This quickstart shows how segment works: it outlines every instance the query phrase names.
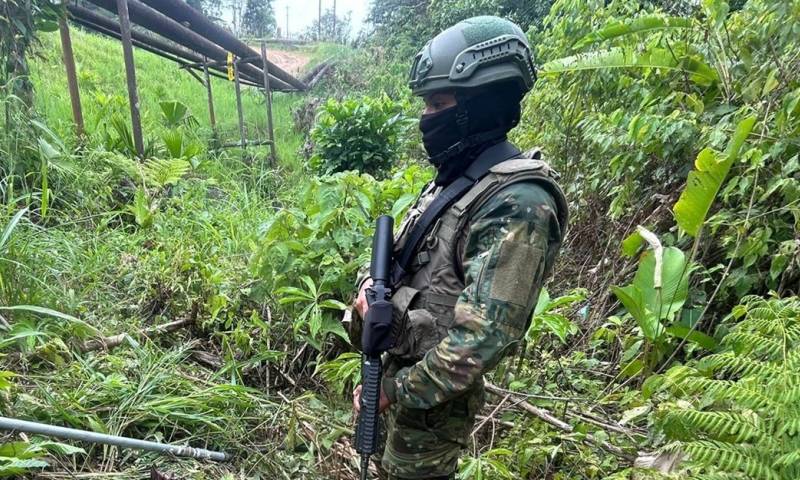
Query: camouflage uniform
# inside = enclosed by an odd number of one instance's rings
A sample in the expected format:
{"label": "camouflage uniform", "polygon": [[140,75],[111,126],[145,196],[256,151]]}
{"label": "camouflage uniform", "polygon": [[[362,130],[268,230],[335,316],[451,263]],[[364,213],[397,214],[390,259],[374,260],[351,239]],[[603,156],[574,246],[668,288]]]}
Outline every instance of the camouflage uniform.
{"label": "camouflage uniform", "polygon": [[[566,204],[558,187],[544,182],[527,180],[509,184],[481,199],[465,199],[471,207],[455,233],[453,271],[463,272],[463,284],[449,286],[460,293],[449,300],[436,286],[442,279],[416,273],[397,291],[394,300],[396,322],[406,325],[395,347],[386,354],[383,388],[392,403],[386,416],[387,436],[382,465],[391,478],[418,479],[436,477],[447,478],[455,472],[460,450],[466,446],[477,413],[483,404],[484,392],[482,375],[493,368],[517,344],[524,334],[543,281],[550,270],[560,246],[566,219]],[[401,225],[395,242],[397,251],[402,247],[405,236],[439,190],[430,185]],[[429,236],[420,255],[424,263],[416,268],[426,270],[426,250],[432,255],[442,257]],[[444,283],[458,282],[451,274]]]}

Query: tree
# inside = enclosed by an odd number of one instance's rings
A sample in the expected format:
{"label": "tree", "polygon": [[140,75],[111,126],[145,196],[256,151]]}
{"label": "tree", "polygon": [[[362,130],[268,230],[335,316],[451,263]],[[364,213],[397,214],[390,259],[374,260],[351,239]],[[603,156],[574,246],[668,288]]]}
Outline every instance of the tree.
{"label": "tree", "polygon": [[276,27],[276,20],[272,4],[272,0],[247,0],[242,18],[241,25],[243,32],[247,35],[257,37],[266,37],[274,34]]}
{"label": "tree", "polygon": [[[333,9],[327,9],[320,19],[315,19],[311,25],[302,36],[308,39],[330,41],[340,43],[345,43],[350,35],[351,25],[351,11],[343,16],[334,16]],[[317,38],[321,35],[321,38]]]}
{"label": "tree", "polygon": [[188,4],[197,10],[200,11],[212,20],[219,23],[220,21],[222,7],[221,0],[185,0]]}

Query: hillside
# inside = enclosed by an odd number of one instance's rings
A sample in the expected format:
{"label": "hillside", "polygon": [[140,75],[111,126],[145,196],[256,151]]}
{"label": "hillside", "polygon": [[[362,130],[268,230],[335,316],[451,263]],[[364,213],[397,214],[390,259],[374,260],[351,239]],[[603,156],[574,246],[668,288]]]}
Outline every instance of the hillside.
{"label": "hillside", "polygon": [[[540,70],[511,139],[523,149],[539,147],[558,173],[570,205],[570,226],[553,275],[542,291],[521,341],[497,369],[484,375],[489,389],[460,461],[458,479],[794,479],[800,476],[798,346],[800,342],[800,73],[800,1],[637,2],[542,2],[541,9],[506,0],[480,2],[381,0],[372,4],[371,30],[352,47],[320,42],[288,52],[307,69],[333,57],[334,65],[312,92],[273,95],[278,164],[267,163],[268,148],[217,148],[239,138],[233,85],[222,79],[213,80],[218,131],[211,132],[204,86],[173,64],[143,51],[135,52],[147,153],[141,160],[132,146],[120,43],[72,29],[87,133],[81,140],[74,135],[58,34],[43,27],[27,50],[34,96],[32,108],[11,93],[12,79],[0,91],[3,106],[0,259],[0,416],[227,452],[233,460],[221,464],[0,431],[0,478],[251,478],[358,479],[350,393],[360,380],[360,357],[349,340],[356,275],[369,258],[374,219],[387,213],[398,222],[434,173],[421,146],[418,122],[422,102],[407,90],[408,63],[428,38],[459,20],[480,14],[501,14],[524,26]],[[265,138],[264,95],[247,87],[242,96],[249,138]],[[3,55],[19,41],[0,34]]]}

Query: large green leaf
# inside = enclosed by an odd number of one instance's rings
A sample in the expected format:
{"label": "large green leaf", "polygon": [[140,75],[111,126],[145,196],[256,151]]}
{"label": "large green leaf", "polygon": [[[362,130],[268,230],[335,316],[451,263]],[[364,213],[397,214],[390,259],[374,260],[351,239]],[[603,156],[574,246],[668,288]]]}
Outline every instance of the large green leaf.
{"label": "large green leaf", "polygon": [[639,267],[634,277],[633,283],[642,293],[646,307],[660,320],[668,319],[680,310],[688,297],[688,270],[684,253],[680,249],[673,247],[664,248],[663,254],[661,278],[661,288],[656,288],[654,284],[656,259],[654,251],[648,251],[643,254]]}
{"label": "large green leaf", "polygon": [[692,20],[688,18],[678,17],[671,17],[660,15],[648,15],[624,21],[614,21],[609,23],[601,29],[590,34],[582,38],[575,44],[575,48],[579,49],[596,42],[624,36],[639,33],[670,29],[690,28],[692,25]]}
{"label": "large green leaf", "polygon": [[[683,306],[688,296],[688,270],[684,253],[679,248],[669,247],[663,250],[661,262],[661,281],[656,283],[656,252],[649,250],[643,254],[637,271],[631,284],[624,287],[613,286],[612,291],[622,303],[637,322],[646,338],[651,341],[657,340],[664,332],[662,321],[671,319]],[[660,288],[655,285],[660,284]]]}
{"label": "large green leaf", "polygon": [[0,251],[3,250],[14,229],[15,229],[21,218],[27,211],[29,209],[26,207],[19,210],[6,225],[0,238]]}
{"label": "large green leaf", "polygon": [[701,85],[708,85],[718,82],[718,77],[716,71],[696,56],[676,55],[667,49],[655,48],[643,51],[624,48],[613,48],[608,50],[588,52],[547,62],[542,68],[541,75],[549,75],[587,70],[591,70],[615,68],[654,68],[681,71],[689,75],[690,79]]}
{"label": "large green leaf", "polygon": [[741,149],[755,122],[756,118],[751,116],[741,121],[738,125],[725,153],[721,153],[709,148],[702,150],[698,155],[695,161],[695,169],[688,174],[686,186],[673,210],[678,225],[692,237],[697,235],[733,163],[739,156]]}
{"label": "large green leaf", "polygon": [[638,324],[643,334],[649,341],[653,342],[663,334],[663,328],[657,318],[651,311],[647,309],[645,300],[641,290],[634,285],[629,285],[625,287],[611,286],[612,291]]}

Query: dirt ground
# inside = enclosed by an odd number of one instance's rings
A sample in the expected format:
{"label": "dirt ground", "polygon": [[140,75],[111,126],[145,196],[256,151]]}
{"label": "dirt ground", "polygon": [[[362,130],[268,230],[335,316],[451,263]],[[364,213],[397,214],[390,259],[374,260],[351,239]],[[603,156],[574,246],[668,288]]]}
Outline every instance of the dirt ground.
{"label": "dirt ground", "polygon": [[269,60],[277,65],[282,69],[291,74],[297,76],[301,73],[310,60],[310,56],[306,52],[297,51],[281,50],[273,49],[268,51],[268,56]]}

